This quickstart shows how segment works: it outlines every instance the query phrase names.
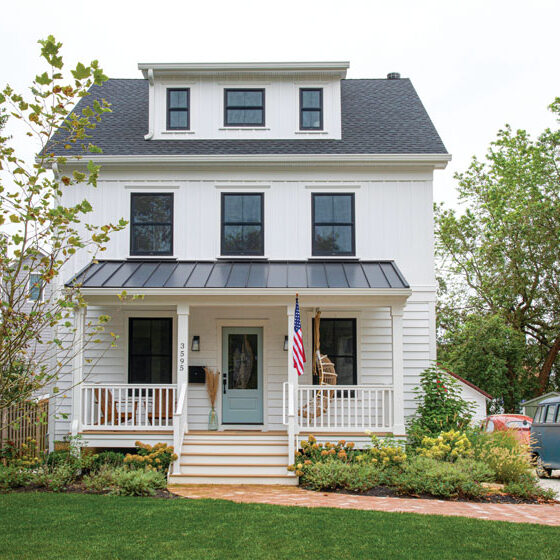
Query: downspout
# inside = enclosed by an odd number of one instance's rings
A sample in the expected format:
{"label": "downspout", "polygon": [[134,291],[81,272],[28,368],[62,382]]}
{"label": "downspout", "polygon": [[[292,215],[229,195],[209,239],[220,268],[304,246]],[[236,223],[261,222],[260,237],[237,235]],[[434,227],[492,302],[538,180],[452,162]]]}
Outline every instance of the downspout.
{"label": "downspout", "polygon": [[149,129],[148,134],[144,135],[145,140],[152,140],[154,133],[154,126],[155,115],[154,113],[155,105],[154,78],[154,74],[153,69],[149,68],[147,72],[147,76],[149,84]]}

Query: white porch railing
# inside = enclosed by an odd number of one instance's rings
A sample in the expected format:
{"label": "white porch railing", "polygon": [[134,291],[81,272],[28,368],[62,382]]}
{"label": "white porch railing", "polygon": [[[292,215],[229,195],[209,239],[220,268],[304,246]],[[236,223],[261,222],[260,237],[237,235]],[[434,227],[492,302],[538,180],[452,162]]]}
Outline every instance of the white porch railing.
{"label": "white porch railing", "polygon": [[80,422],[82,430],[125,430],[138,429],[147,430],[170,429],[173,425],[173,416],[176,408],[177,390],[175,385],[101,384],[81,384],[81,409]]}
{"label": "white porch railing", "polygon": [[[381,385],[341,385],[333,386],[297,385],[295,389],[295,417],[298,430],[321,432],[358,431],[370,430],[375,431],[391,431],[393,426],[393,386]],[[287,424],[287,408],[289,385],[286,381],[283,390],[283,423]]]}

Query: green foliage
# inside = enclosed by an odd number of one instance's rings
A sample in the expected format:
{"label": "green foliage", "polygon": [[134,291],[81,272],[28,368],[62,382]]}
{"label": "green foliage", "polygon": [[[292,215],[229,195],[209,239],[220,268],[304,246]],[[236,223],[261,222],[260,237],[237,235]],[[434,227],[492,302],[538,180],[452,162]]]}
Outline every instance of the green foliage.
{"label": "green foliage", "polygon": [[415,389],[416,393],[417,409],[415,415],[408,423],[408,434],[409,442],[412,448],[418,447],[426,436],[432,437],[451,430],[461,431],[469,425],[473,415],[473,404],[466,401],[461,397],[461,390],[457,381],[443,370],[438,367],[430,367],[421,374],[421,386]]}
{"label": "green foliage", "polygon": [[[112,234],[127,226],[124,220],[106,224],[88,224],[86,220],[93,207],[86,199],[65,205],[63,195],[68,189],[82,184],[96,186],[100,167],[77,156],[75,174],[67,176],[62,169],[68,158],[53,155],[53,147],[63,145],[67,150],[77,145],[78,153],[96,152],[89,142],[90,133],[110,107],[107,102],[93,102],[80,113],[74,111],[76,102],[88,96],[92,85],[101,86],[107,78],[96,60],[88,64],[78,63],[70,78],[64,76],[60,43],[50,36],[40,41],[42,58],[48,68],[35,77],[28,92],[20,94],[7,84],[0,93],[0,131],[7,115],[25,125],[16,127],[13,138],[0,134],[0,227],[7,225],[6,235],[0,235],[0,277],[2,281],[0,318],[0,410],[29,399],[35,393],[49,384],[55,392],[58,372],[70,362],[74,353],[74,335],[73,312],[86,306],[79,285],[68,286],[63,290],[54,289],[64,266],[77,251],[86,250],[95,258],[105,247]],[[84,346],[100,339],[99,334],[106,328],[100,321],[87,324]],[[28,288],[32,274],[38,274],[42,298],[30,300]],[[45,332],[64,324],[68,336],[43,339]],[[32,158],[26,158],[31,146],[35,152]],[[48,359],[56,353],[56,363]]]}
{"label": "green foliage", "polygon": [[518,498],[529,500],[544,500],[548,501],[556,499],[554,490],[541,488],[536,478],[532,476],[526,476],[515,482],[510,482],[505,485],[504,490],[507,493]]}
{"label": "green foliage", "polygon": [[123,496],[152,496],[160,489],[165,489],[167,485],[167,480],[163,473],[155,470],[129,470],[122,468],[113,470],[113,485],[111,493]]}
{"label": "green foliage", "polygon": [[502,406],[506,411],[517,412],[518,403],[524,398],[533,394],[536,388],[536,378],[532,371],[525,367],[527,350],[525,335],[507,324],[501,315],[473,315],[467,317],[464,322],[448,334],[446,347],[440,349],[439,358],[450,369],[499,399],[492,400],[490,412],[498,412]]}
{"label": "green foliage", "polygon": [[127,454],[124,458],[124,464],[132,469],[155,470],[166,474],[171,463],[177,459],[177,455],[174,452],[174,448],[164,443],[158,443],[153,446],[137,441],[135,444],[137,448],[137,454]]}
{"label": "green foliage", "polygon": [[455,462],[451,463],[427,457],[417,456],[408,460],[403,471],[396,476],[394,483],[400,492],[408,494],[427,494],[446,498],[461,496],[474,498],[483,495],[485,490],[480,483],[493,480],[493,472],[488,466],[481,462],[468,459],[459,459]]}
{"label": "green foliage", "polygon": [[11,465],[2,465],[0,462],[0,490],[1,492],[25,486],[30,482],[32,476],[30,471],[19,466]]}
{"label": "green foliage", "polygon": [[303,473],[300,480],[300,484],[304,487],[312,490],[321,491],[330,491],[338,489],[342,489],[350,491],[363,492],[382,484],[386,484],[389,480],[389,475],[383,469],[376,465],[371,463],[348,463],[333,459],[329,459],[321,462],[316,462],[303,467]]}
{"label": "green foliage", "polygon": [[451,431],[441,433],[436,437],[425,436],[422,440],[421,444],[417,451],[420,456],[426,457],[443,461],[453,462],[461,458],[468,458],[473,456],[473,452],[472,445],[465,432]]}
{"label": "green foliage", "polygon": [[[560,263],[558,248],[560,233],[560,129],[546,129],[534,140],[523,130],[514,131],[507,125],[491,144],[484,161],[474,158],[466,172],[457,175],[459,200],[463,207],[457,210],[437,205],[435,215],[436,249],[439,258],[440,294],[438,306],[439,342],[443,350],[452,345],[455,338],[474,337],[470,347],[476,344],[476,330],[487,333],[489,325],[472,323],[465,329],[460,325],[473,315],[488,317],[500,316],[507,325],[526,339],[527,347],[524,357],[525,377],[517,365],[519,340],[515,340],[499,324],[499,332],[489,342],[490,358],[482,361],[483,368],[490,367],[493,359],[498,369],[497,375],[504,375],[504,369],[517,378],[513,388],[499,380],[493,395],[505,403],[507,411],[512,411],[515,392],[528,396],[533,389],[531,377],[537,376],[538,386],[535,392],[544,393],[549,389],[558,369],[557,357],[560,350]],[[557,119],[560,115],[560,97],[549,107]],[[468,371],[474,374],[474,357],[468,360]],[[500,352],[499,339],[507,344]]]}
{"label": "green foliage", "polygon": [[407,457],[402,444],[391,438],[380,438],[370,432],[371,446],[367,448],[367,453],[356,456],[356,460],[360,462],[370,462],[377,465],[382,468],[399,466],[403,464]]}
{"label": "green foliage", "polygon": [[96,454],[93,460],[93,469],[99,469],[103,467],[103,466],[116,467],[122,466],[124,463],[124,459],[125,455],[123,453],[111,451],[106,451]]}

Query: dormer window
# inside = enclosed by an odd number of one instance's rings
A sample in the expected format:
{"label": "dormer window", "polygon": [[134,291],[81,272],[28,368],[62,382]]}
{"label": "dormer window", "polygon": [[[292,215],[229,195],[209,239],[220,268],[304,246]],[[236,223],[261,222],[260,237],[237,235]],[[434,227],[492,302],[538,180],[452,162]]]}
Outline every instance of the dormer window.
{"label": "dormer window", "polygon": [[190,90],[187,88],[171,88],[167,90],[167,130],[189,130],[190,126]]}
{"label": "dormer window", "polygon": [[323,130],[323,90],[319,88],[300,88],[300,130]]}
{"label": "dormer window", "polygon": [[241,127],[260,126],[264,126],[265,122],[264,104],[265,102],[265,89],[226,89],[225,92],[224,106],[225,110],[224,121],[225,126],[237,126]]}

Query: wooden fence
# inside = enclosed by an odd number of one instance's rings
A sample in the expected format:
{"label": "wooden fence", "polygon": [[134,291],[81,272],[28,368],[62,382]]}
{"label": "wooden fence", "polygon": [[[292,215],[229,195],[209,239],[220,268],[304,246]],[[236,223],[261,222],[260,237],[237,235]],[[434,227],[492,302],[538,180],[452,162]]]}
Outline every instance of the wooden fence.
{"label": "wooden fence", "polygon": [[29,438],[36,441],[35,449],[37,454],[41,453],[48,450],[48,423],[49,399],[44,399],[37,402],[30,401],[7,408],[2,410],[1,418],[2,422],[0,433],[0,449],[8,442],[12,443],[16,448],[21,450],[23,444],[27,442]]}

